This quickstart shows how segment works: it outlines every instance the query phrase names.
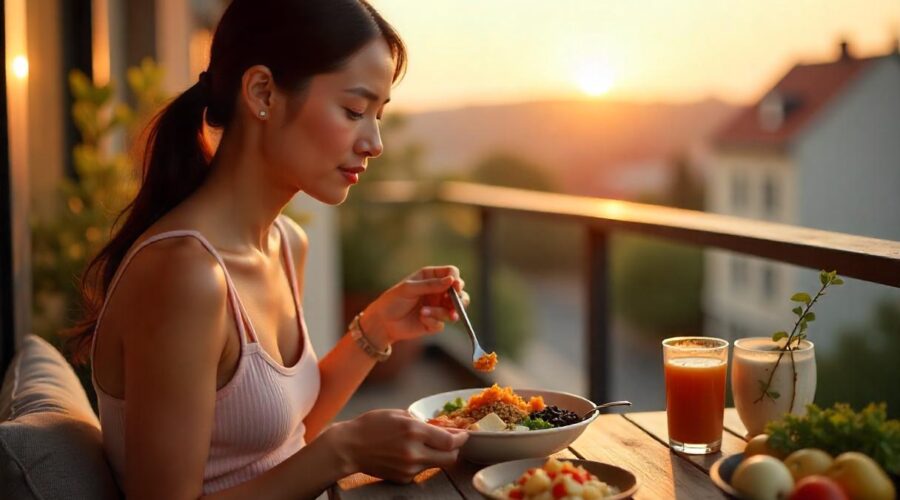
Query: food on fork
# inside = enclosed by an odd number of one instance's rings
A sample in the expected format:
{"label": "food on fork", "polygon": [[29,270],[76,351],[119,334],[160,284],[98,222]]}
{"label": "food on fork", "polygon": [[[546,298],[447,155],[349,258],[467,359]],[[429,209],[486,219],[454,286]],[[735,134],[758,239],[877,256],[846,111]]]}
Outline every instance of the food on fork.
{"label": "food on fork", "polygon": [[474,368],[479,371],[486,372],[490,372],[494,370],[496,366],[497,362],[497,356],[495,352],[491,352],[491,353],[483,355],[477,359],[474,363]]}

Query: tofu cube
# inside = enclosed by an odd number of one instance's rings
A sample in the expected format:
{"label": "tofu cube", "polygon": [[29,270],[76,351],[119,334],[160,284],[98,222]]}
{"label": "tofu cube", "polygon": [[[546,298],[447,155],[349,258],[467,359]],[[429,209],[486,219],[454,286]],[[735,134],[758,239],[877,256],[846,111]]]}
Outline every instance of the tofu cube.
{"label": "tofu cube", "polygon": [[477,430],[484,431],[493,431],[491,432],[503,431],[507,429],[507,424],[498,416],[495,413],[491,412],[472,425],[477,426]]}

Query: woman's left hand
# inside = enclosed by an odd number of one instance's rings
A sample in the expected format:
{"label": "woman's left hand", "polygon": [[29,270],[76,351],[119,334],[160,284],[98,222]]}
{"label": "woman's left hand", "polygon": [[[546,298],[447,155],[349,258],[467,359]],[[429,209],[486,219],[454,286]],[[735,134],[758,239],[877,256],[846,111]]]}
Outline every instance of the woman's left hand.
{"label": "woman's left hand", "polygon": [[433,266],[420,269],[386,291],[367,307],[361,319],[363,329],[372,342],[382,347],[398,341],[434,334],[443,330],[445,321],[457,321],[459,317],[447,292],[452,285],[461,296],[464,306],[469,304],[469,296],[464,290],[464,282],[460,277],[459,270],[454,266]]}

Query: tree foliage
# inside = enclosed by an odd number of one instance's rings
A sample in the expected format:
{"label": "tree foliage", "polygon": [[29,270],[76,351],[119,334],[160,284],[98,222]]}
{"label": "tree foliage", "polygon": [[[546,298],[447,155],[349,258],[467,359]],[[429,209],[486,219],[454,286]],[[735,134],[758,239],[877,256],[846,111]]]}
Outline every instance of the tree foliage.
{"label": "tree foliage", "polygon": [[900,418],[900,389],[894,381],[900,380],[900,365],[897,361],[900,356],[900,303],[886,301],[874,307],[872,318],[866,324],[847,328],[839,334],[839,343],[830,355],[817,355],[818,375],[816,403],[823,407],[838,402],[846,402],[859,409],[871,402],[885,401],[890,418]]}
{"label": "tree foliage", "polygon": [[[618,234],[612,240],[612,300],[614,312],[640,331],[660,337],[676,334],[699,334],[702,329],[702,312],[703,254],[700,248],[629,234]],[[682,155],[674,159],[674,177],[669,190],[659,195],[643,197],[643,202],[688,209],[700,210],[703,206],[703,191],[701,182],[693,176],[687,159]]]}
{"label": "tree foliage", "polygon": [[666,336],[677,333],[699,334],[701,320],[702,253],[698,248],[638,236],[620,235],[612,239],[612,296],[613,310],[639,330],[659,336]]}

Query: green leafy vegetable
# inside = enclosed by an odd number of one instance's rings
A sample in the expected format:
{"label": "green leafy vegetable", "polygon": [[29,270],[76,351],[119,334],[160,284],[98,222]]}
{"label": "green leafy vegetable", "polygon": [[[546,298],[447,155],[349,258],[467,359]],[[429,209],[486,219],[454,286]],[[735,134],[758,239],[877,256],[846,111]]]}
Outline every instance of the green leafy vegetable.
{"label": "green leafy vegetable", "polygon": [[443,406],[443,413],[451,413],[458,410],[463,408],[466,405],[462,398],[456,398],[455,400],[449,401]]}
{"label": "green leafy vegetable", "polygon": [[541,418],[533,418],[527,417],[519,424],[527,427],[531,430],[549,429],[553,427],[552,425]]}
{"label": "green leafy vegetable", "polygon": [[787,413],[781,420],[769,423],[766,428],[766,432],[769,436],[768,443],[773,449],[786,454],[799,449],[814,447],[821,449],[835,456],[846,451],[858,451],[870,456],[887,471],[896,475],[900,474],[900,420],[887,420],[886,403],[872,404],[856,413],[848,404],[836,403],[833,407],[824,410],[813,404],[807,406],[807,415],[802,417]]}

